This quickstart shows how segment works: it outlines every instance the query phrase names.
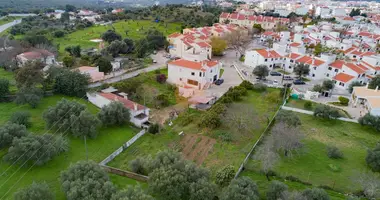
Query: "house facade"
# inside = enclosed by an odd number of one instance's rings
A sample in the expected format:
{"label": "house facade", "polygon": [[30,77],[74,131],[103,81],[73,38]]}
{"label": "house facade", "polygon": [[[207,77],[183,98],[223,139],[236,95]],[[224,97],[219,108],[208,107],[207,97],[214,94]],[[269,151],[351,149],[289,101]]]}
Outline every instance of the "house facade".
{"label": "house facade", "polygon": [[54,54],[46,50],[40,49],[35,49],[35,50],[27,52],[25,52],[16,56],[16,59],[20,67],[24,66],[27,62],[40,61],[46,65],[51,65],[56,64],[56,59]]}
{"label": "house facade", "polygon": [[136,126],[136,127],[140,127],[143,128],[148,126],[149,115],[150,109],[146,107],[132,101],[128,99],[126,95],[117,94],[111,93],[99,92],[101,93],[88,93],[87,96],[89,101],[99,108],[101,108],[111,103],[116,101],[121,103],[129,110],[130,114],[130,122]]}
{"label": "house facade", "polygon": [[214,82],[220,78],[220,74],[221,64],[217,61],[208,61],[208,60],[197,62],[183,59],[179,59],[168,63],[168,77],[167,82],[176,85],[180,87],[191,88],[195,89],[200,90],[206,89],[211,86],[213,82]]}
{"label": "house facade", "polygon": [[375,89],[369,89],[367,84],[367,86],[361,87],[355,87],[353,88],[353,92],[351,96],[351,101],[355,107],[361,105],[363,105],[366,111],[372,115],[375,116],[380,116],[380,92],[378,87]]}

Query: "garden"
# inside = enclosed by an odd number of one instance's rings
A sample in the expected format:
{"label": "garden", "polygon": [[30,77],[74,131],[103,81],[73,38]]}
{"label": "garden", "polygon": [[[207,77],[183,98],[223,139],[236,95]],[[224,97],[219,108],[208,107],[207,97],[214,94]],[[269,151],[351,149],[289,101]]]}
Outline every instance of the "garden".
{"label": "garden", "polygon": [[[285,154],[271,155],[273,163],[259,161],[262,157],[259,149],[264,148],[268,142],[264,142],[257,150],[247,165],[246,170],[242,175],[250,176],[253,179],[258,176],[262,176],[264,180],[262,184],[265,186],[265,174],[268,174],[270,179],[286,179],[290,181],[295,181],[303,185],[310,187],[311,185],[333,190],[342,193],[350,193],[361,194],[366,192],[364,180],[364,176],[370,176],[366,173],[372,174],[366,162],[367,151],[374,148],[379,140],[380,136],[373,128],[352,123],[335,120],[323,119],[308,115],[296,113],[294,118],[299,118],[299,136],[293,139],[294,147],[290,150],[294,153],[289,157],[289,152],[285,152]],[[265,139],[269,141],[271,134]],[[277,131],[272,128],[272,134]],[[378,175],[370,175],[373,177],[379,176]],[[332,190],[330,194],[333,198]],[[276,123],[275,127],[280,123]],[[281,151],[286,147],[282,147]]]}

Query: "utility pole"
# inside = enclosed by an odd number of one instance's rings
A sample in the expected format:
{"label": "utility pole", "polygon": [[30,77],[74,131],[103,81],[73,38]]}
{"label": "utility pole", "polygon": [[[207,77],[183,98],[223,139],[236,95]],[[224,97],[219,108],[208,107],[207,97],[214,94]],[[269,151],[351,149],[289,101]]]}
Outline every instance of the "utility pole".
{"label": "utility pole", "polygon": [[84,137],[85,149],[86,155],[86,159],[88,162],[88,154],[87,147],[86,138],[86,134]]}

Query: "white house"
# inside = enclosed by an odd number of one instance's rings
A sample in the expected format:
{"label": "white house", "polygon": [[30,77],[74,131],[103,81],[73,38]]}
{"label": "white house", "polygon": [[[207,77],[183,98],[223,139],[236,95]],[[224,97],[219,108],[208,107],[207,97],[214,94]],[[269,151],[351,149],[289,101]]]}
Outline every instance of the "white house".
{"label": "white house", "polygon": [[259,65],[266,65],[270,70],[277,66],[277,67],[281,67],[283,62],[282,60],[283,58],[282,57],[277,51],[273,50],[258,49],[256,50],[252,50],[246,51],[244,64],[253,68],[254,68]]}
{"label": "white house", "polygon": [[101,108],[115,101],[121,102],[130,112],[130,122],[134,124],[135,126],[143,128],[148,126],[149,124],[148,119],[149,121],[149,115],[150,109],[146,107],[132,101],[127,98],[127,95],[122,96],[121,94],[108,93],[104,92],[99,92],[101,93],[89,93],[87,94],[88,100],[96,106],[100,108]]}
{"label": "white house", "polygon": [[220,78],[221,63],[217,61],[208,61],[208,60],[197,62],[183,59],[179,59],[168,63],[168,77],[167,82],[182,87],[191,88],[199,90],[207,89],[212,83]]}
{"label": "white house", "polygon": [[365,109],[372,115],[375,116],[380,116],[380,93],[379,88],[373,89],[368,89],[368,84],[367,86],[361,87],[355,87],[353,88],[353,92],[351,98],[351,102],[352,102],[354,106],[358,106],[360,104],[364,105]]}
{"label": "white house", "polygon": [[16,59],[19,65],[19,66],[23,66],[26,63],[30,61],[40,61],[44,63],[45,65],[49,65],[48,66],[56,63],[55,55],[52,53],[46,50],[42,49],[35,49],[35,50],[27,52],[25,52],[16,56]]}

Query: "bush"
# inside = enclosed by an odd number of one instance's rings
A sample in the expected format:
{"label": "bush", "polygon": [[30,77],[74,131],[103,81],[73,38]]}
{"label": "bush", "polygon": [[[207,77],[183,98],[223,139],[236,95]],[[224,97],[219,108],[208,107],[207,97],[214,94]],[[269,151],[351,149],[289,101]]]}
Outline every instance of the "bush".
{"label": "bush", "polygon": [[233,99],[230,97],[223,95],[225,96],[223,96],[217,101],[224,104],[229,104],[233,102]]}
{"label": "bush", "polygon": [[283,122],[287,124],[288,126],[292,126],[296,127],[300,125],[301,125],[301,121],[297,114],[295,112],[284,110],[280,110],[275,119],[279,122]]}
{"label": "bush", "polygon": [[326,191],[322,189],[318,188],[311,188],[313,189],[308,188],[302,192],[302,197],[303,195],[306,199],[307,200],[330,200],[330,198]]}
{"label": "bush", "polygon": [[156,134],[159,133],[160,129],[159,124],[155,123],[156,124],[153,124],[149,127],[148,132],[152,134]]}
{"label": "bush", "polygon": [[306,101],[304,104],[304,108],[307,110],[311,110],[312,108],[312,102],[310,101]]}
{"label": "bush", "polygon": [[144,158],[141,158],[139,157],[135,159],[131,161],[130,160],[129,166],[132,172],[139,174],[146,175],[148,175],[148,170],[147,166],[148,164]]}
{"label": "bush", "polygon": [[366,114],[366,115],[360,118],[359,117],[359,122],[362,126],[367,125],[365,126],[370,126],[374,128],[378,131],[380,131],[380,117],[378,117],[374,116],[369,113]]}
{"label": "bush", "polygon": [[327,154],[329,158],[335,159],[339,159],[343,158],[343,154],[337,147],[333,146],[328,146],[327,149]]}
{"label": "bush", "polygon": [[61,30],[57,30],[59,31],[56,31],[53,33],[54,37],[59,38],[64,37],[65,33],[65,32]]}
{"label": "bush", "polygon": [[219,127],[221,124],[221,120],[219,114],[216,113],[211,111],[208,111],[201,115],[201,120],[198,126],[204,128],[209,128],[213,129]]}
{"label": "bush", "polygon": [[268,189],[266,194],[267,200],[273,200],[286,199],[286,197],[285,195],[287,194],[288,186],[285,184],[279,181],[272,181]]}
{"label": "bush", "polygon": [[31,116],[29,112],[25,111],[19,111],[14,113],[13,113],[10,119],[10,122],[16,124],[23,125],[28,128],[31,125],[30,120],[29,122]]}
{"label": "bush", "polygon": [[158,74],[156,77],[156,81],[161,84],[165,83],[167,79],[166,75],[164,74]]}
{"label": "bush", "polygon": [[214,112],[218,114],[222,114],[225,113],[225,112],[227,108],[224,104],[220,103],[215,103],[217,104],[213,105],[209,111],[210,112]]}
{"label": "bush", "polygon": [[314,116],[323,118],[328,119],[335,119],[340,117],[339,111],[336,109],[332,107],[324,105],[319,105],[315,108],[314,115]]}
{"label": "bush", "polygon": [[33,182],[32,185],[22,189],[15,193],[14,198],[14,200],[53,200],[55,199],[55,195],[54,194],[50,189],[48,184],[44,182],[45,183],[37,183]]}
{"label": "bush", "polygon": [[256,83],[254,84],[253,85],[253,89],[254,91],[263,92],[267,90],[267,85],[266,85],[262,83]]}
{"label": "bush", "polygon": [[233,166],[229,165],[227,166],[226,166],[216,172],[216,178],[215,183],[223,187],[228,186],[231,180],[234,178],[235,174],[235,170]]}
{"label": "bush", "polygon": [[350,99],[340,96],[339,99],[340,104],[346,106],[348,106],[349,100]]}
{"label": "bush", "polygon": [[240,84],[240,86],[245,88],[247,90],[253,90],[254,89],[254,85],[250,82],[245,80]]}
{"label": "bush", "polygon": [[27,136],[29,133],[24,125],[22,125],[11,123],[7,123],[1,127],[0,128],[0,149],[7,147],[11,145],[15,138],[19,138]]}
{"label": "bush", "polygon": [[225,142],[231,142],[232,140],[232,135],[230,133],[226,132],[220,132],[222,133],[218,133],[217,136],[218,138]]}
{"label": "bush", "polygon": [[368,166],[372,169],[372,171],[376,172],[380,172],[380,144],[378,144],[375,148],[374,150],[368,150],[368,152],[366,158],[366,162]]}
{"label": "bush", "polygon": [[156,99],[156,107],[164,107],[169,106],[170,102],[169,103],[169,98],[167,94],[158,94],[160,95],[156,96],[155,101]]}

